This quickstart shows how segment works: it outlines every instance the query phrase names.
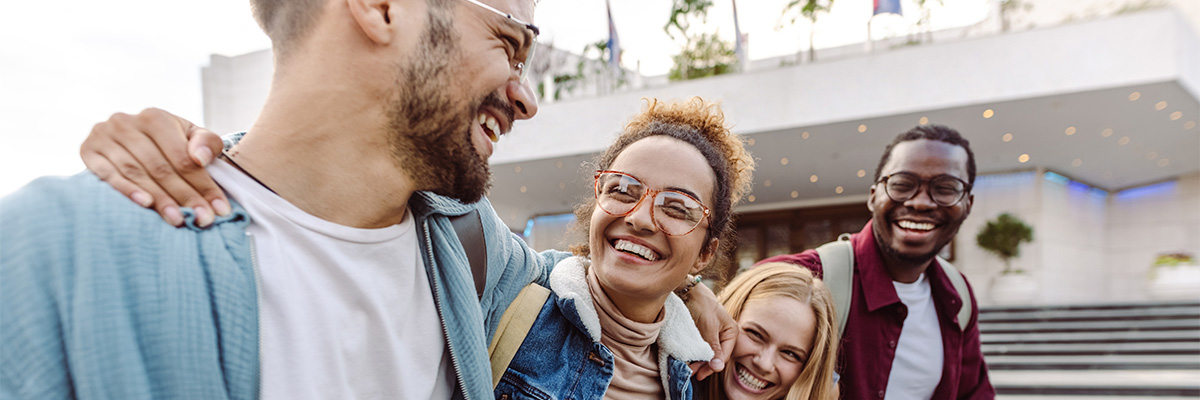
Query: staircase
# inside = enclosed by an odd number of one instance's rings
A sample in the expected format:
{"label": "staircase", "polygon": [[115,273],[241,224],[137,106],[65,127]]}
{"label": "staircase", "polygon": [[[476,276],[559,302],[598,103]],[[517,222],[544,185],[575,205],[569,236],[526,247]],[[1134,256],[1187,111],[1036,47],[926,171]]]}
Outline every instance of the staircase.
{"label": "staircase", "polygon": [[1141,399],[1167,400],[1200,398],[1200,302],[1180,303],[1146,303],[984,308],[979,312],[982,345],[991,380],[1001,400],[1059,400],[1092,399],[1128,400]]}

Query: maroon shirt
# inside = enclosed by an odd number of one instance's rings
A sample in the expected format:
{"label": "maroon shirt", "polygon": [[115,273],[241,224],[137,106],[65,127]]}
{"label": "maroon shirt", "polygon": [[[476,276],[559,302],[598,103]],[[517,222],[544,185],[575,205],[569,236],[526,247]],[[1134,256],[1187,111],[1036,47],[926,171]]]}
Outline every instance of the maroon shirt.
{"label": "maroon shirt", "polygon": [[[861,232],[853,235],[851,240],[855,255],[853,291],[845,332],[842,336],[838,357],[839,384],[842,399],[870,399],[883,398],[896,349],[907,311],[897,294],[890,275],[884,266],[872,232],[872,222],[868,222]],[[939,319],[943,344],[944,363],[941,381],[933,393],[932,399],[995,399],[995,391],[988,378],[987,369],[982,353],[978,324],[978,305],[972,312],[966,330],[960,331],[956,316],[962,305],[960,296],[935,260],[925,272],[932,289],[932,296]],[[820,277],[822,273],[822,264],[815,250],[808,250],[801,253],[768,258],[761,262],[785,262],[803,265]],[[971,293],[972,304],[978,304]]]}

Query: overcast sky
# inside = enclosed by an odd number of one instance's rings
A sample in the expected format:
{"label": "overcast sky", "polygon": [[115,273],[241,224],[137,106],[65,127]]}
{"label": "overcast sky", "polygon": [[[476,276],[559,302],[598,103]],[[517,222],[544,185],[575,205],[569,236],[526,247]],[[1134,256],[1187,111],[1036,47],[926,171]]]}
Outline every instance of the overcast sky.
{"label": "overcast sky", "polygon": [[[203,121],[200,72],[211,54],[237,55],[269,47],[269,42],[251,18],[247,0],[7,1],[0,18],[0,130],[5,138],[0,150],[0,196],[8,194],[40,175],[70,175],[84,168],[78,157],[78,146],[93,125],[117,111],[134,112],[152,106],[163,108],[197,122]],[[639,68],[646,75],[665,74],[678,47],[662,30],[670,11],[670,0],[611,0],[626,68]],[[543,30],[542,40],[577,53],[585,44],[608,38],[603,0],[540,0],[535,21]],[[806,48],[809,25],[804,21],[776,30],[785,0],[742,0],[738,5],[742,30],[750,35],[750,59],[790,54]],[[817,48],[863,42],[872,5],[872,0],[837,0],[834,11],[817,23]],[[936,28],[970,25],[987,18],[988,0],[952,0],[934,10],[931,20]],[[906,16],[882,16],[873,22],[875,36],[905,35],[918,16],[910,0],[903,0]],[[707,23],[731,40],[734,35],[729,0],[716,0]]]}

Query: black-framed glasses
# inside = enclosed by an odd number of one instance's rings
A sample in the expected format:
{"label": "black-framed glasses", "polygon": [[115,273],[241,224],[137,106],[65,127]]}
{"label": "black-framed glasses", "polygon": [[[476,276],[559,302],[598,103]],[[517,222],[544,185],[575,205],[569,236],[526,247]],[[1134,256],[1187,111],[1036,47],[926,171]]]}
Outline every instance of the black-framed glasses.
{"label": "black-framed glasses", "polygon": [[962,200],[971,189],[971,185],[961,179],[947,175],[941,175],[927,180],[919,178],[916,174],[905,172],[898,172],[881,178],[877,183],[882,183],[886,194],[892,200],[898,202],[905,202],[917,196],[921,186],[925,184],[927,193],[934,203],[944,207],[950,207]]}
{"label": "black-framed glasses", "polygon": [[513,23],[514,23],[531,32],[531,34],[524,43],[523,48],[514,48],[514,53],[510,61],[512,69],[519,76],[520,82],[525,82],[528,70],[527,66],[531,64],[537,45],[536,46],[537,39],[540,33],[540,29],[536,26],[516,18],[511,13],[506,13],[477,0],[464,0],[498,15]]}
{"label": "black-framed glasses", "polygon": [[599,209],[611,215],[621,217],[633,212],[647,198],[652,199],[651,218],[655,225],[666,234],[672,236],[684,236],[694,231],[703,220],[710,215],[709,209],[700,201],[688,193],[672,189],[658,190],[649,188],[633,176],[619,171],[597,170],[595,176],[595,196]]}

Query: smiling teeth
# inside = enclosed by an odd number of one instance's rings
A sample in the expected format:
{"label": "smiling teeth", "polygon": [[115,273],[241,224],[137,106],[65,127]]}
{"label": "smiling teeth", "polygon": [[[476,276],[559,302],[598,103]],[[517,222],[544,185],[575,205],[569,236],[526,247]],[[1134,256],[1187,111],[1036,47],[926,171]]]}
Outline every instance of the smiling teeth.
{"label": "smiling teeth", "polygon": [[494,118],[484,113],[480,113],[477,118],[477,122],[484,130],[490,140],[495,143],[499,141],[499,134],[500,130],[498,121]]}
{"label": "smiling teeth", "polygon": [[768,383],[758,379],[753,376],[747,372],[739,366],[737,369],[737,375],[740,381],[747,386],[755,390],[763,390],[768,384]]}
{"label": "smiling teeth", "polygon": [[632,253],[650,261],[657,261],[657,256],[655,252],[647,247],[623,240],[619,240],[614,244],[614,248],[621,251]]}
{"label": "smiling teeth", "polygon": [[899,221],[898,224],[901,228],[907,229],[927,231],[934,229],[935,225],[930,223],[920,223],[909,221]]}

